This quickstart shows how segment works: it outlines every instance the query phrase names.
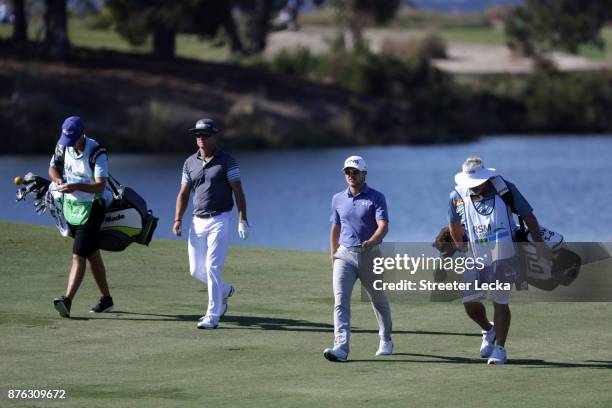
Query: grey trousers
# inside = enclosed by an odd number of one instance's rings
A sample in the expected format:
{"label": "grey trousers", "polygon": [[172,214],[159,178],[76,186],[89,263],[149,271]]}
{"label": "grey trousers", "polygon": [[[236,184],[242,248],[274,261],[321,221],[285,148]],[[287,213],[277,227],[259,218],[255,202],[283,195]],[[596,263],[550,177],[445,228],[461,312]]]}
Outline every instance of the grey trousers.
{"label": "grey trousers", "polygon": [[360,262],[364,261],[364,256],[341,246],[334,256],[333,271],[334,315],[334,347],[341,349],[347,353],[350,351],[350,313],[352,291],[357,278],[359,278],[363,287],[368,293],[379,328],[380,338],[386,341],[391,340],[392,323],[390,305],[385,295],[380,293],[372,293],[373,274],[360,271]]}

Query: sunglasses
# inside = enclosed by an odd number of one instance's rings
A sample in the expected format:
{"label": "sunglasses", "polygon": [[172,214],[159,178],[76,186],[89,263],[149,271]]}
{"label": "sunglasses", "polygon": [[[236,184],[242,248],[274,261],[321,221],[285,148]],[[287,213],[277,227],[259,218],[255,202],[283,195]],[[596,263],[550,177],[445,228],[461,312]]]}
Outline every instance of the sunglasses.
{"label": "sunglasses", "polygon": [[362,173],[360,170],[352,169],[345,169],[344,172],[345,175],[352,176],[358,175]]}
{"label": "sunglasses", "polygon": [[196,138],[209,138],[215,135],[213,133],[209,133],[199,132],[200,133],[195,133]]}

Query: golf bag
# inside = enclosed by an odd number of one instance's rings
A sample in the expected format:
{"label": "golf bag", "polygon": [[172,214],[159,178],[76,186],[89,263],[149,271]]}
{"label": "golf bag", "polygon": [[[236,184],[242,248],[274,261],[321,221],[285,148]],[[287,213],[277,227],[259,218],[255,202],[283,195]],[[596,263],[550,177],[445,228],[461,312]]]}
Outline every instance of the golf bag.
{"label": "golf bag", "polygon": [[552,261],[545,260],[537,256],[536,249],[536,245],[526,227],[523,227],[516,232],[520,256],[524,267],[526,282],[540,289],[548,291],[555,289],[558,285],[568,286],[578,277],[582,263],[581,257],[576,253],[566,247],[563,236],[544,227],[540,226],[540,232],[543,242],[552,250]]}
{"label": "golf bag", "polygon": [[[568,286],[576,279],[579,274],[582,263],[581,256],[567,248],[562,235],[541,227],[541,235],[544,242],[551,248],[553,256],[552,262],[539,258],[536,253],[536,247],[527,229],[523,226],[523,229],[516,228],[515,234],[518,252],[522,262],[524,273],[523,278],[528,284],[542,290],[551,291],[560,285]],[[432,245],[438,250],[443,257],[452,257],[457,250],[453,242],[449,229],[445,226],[441,229]],[[436,282],[446,281],[447,276],[446,271],[439,271],[440,276],[436,277]]]}
{"label": "golf bag", "polygon": [[566,286],[572,283],[578,276],[582,262],[580,256],[567,248],[562,235],[540,225],[540,233],[543,241],[552,251],[552,261],[540,258],[536,254],[536,246],[522,216],[514,209],[512,193],[504,179],[500,176],[495,176],[489,180],[494,189],[510,209],[511,213],[518,214],[518,225],[513,232],[514,240],[517,244],[517,250],[523,266],[521,273],[516,282],[517,290],[527,289],[530,284],[540,289],[549,291],[554,289],[560,284]]}
{"label": "golf bag", "polygon": [[[105,210],[105,218],[98,232],[99,247],[104,250],[111,251],[121,251],[134,242],[148,246],[156,229],[158,220],[147,207],[147,203],[139,194],[129,187],[124,187],[115,178],[108,178],[107,194],[112,195],[112,200]],[[54,184],[42,177],[29,173],[23,177],[23,187],[19,188],[16,194],[16,201],[24,201],[28,195],[32,195],[36,213],[40,215],[48,210],[58,229],[63,236],[72,236],[70,229],[63,214],[63,194],[57,191]]]}

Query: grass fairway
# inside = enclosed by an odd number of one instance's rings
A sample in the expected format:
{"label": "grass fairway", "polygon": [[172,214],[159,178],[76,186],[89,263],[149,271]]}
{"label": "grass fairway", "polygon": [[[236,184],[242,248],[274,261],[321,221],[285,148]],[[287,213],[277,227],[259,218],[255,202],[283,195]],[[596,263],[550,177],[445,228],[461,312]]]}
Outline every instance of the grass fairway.
{"label": "grass fairway", "polygon": [[[72,241],[61,238],[55,229],[0,221],[1,292],[0,329],[0,387],[28,389],[67,389],[68,399],[61,402],[40,402],[38,406],[101,407],[303,406],[494,407],[608,407],[612,405],[612,318],[612,305],[600,303],[531,304],[513,307],[513,323],[508,349],[512,364],[502,367],[487,366],[478,356],[479,333],[457,304],[393,304],[396,355],[386,358],[374,358],[378,340],[374,317],[369,305],[358,301],[359,291],[354,292],[352,353],[348,364],[332,364],[322,358],[322,349],[332,344],[331,275],[327,254],[260,249],[232,248],[224,272],[225,279],[237,288],[226,317],[217,331],[196,330],[196,320],[202,313],[207,293],[189,276],[185,242],[154,241],[149,248],[133,245],[125,253],[104,253],[117,311],[97,317],[87,312],[98,296],[89,273],[72,307],[73,320],[59,318],[50,301],[64,291]],[[20,406],[0,398],[0,406]]]}

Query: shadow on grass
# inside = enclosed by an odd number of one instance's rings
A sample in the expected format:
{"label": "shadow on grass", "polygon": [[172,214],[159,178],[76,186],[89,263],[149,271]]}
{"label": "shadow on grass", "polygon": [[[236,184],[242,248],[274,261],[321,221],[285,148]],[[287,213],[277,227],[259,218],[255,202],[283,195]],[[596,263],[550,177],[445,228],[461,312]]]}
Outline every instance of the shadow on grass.
{"label": "shadow on grass", "polygon": [[[446,356],[426,354],[408,353],[394,353],[394,356],[405,356],[429,358],[431,360],[415,359],[406,359],[386,358],[355,360],[350,360],[347,362],[367,362],[396,363],[422,363],[445,364],[486,364],[486,359],[482,358],[470,358],[454,356]],[[509,359],[507,365],[525,366],[529,368],[585,368],[612,369],[612,361],[587,360],[586,362],[582,363],[551,362],[539,359]]]}
{"label": "shadow on grass", "polygon": [[[332,324],[312,322],[305,320],[301,320],[273,317],[225,315],[221,321],[223,324],[218,328],[223,329],[230,329],[251,328],[264,330],[306,332],[315,332],[328,333],[334,330]],[[171,322],[176,321],[183,322],[187,321],[196,322],[202,315],[182,315],[141,313],[122,311],[114,311],[106,314],[93,317],[72,317],[71,320],[116,320],[139,321],[167,321]],[[394,334],[444,335],[459,336],[471,336],[480,337],[482,334],[472,333],[466,333],[435,331],[407,330],[393,330]],[[372,329],[367,329],[353,328],[351,333],[378,333],[378,330]],[[129,316],[146,316],[141,318]],[[227,323],[232,324],[228,326]]]}

